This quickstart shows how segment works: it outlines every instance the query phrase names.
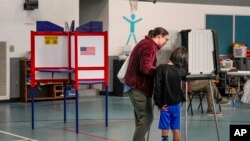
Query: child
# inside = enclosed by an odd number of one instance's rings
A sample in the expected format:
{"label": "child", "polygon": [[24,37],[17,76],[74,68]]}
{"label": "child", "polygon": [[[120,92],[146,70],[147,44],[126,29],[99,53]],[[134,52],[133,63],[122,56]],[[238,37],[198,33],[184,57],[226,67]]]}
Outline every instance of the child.
{"label": "child", "polygon": [[187,49],[183,47],[180,47],[176,49],[171,53],[170,60],[167,64],[163,64],[158,66],[156,72],[154,88],[154,94],[153,92],[155,104],[159,107],[160,111],[159,129],[163,130],[162,131],[162,141],[168,141],[168,130],[171,129],[173,133],[173,141],[180,141],[180,112],[181,114],[180,103],[185,99],[183,95],[182,96],[181,84],[181,80],[186,76],[187,72],[186,67],[187,69]]}

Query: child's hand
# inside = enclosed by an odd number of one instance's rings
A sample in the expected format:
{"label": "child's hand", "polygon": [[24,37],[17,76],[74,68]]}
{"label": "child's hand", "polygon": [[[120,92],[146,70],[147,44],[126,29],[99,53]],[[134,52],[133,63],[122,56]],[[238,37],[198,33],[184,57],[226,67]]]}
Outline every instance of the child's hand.
{"label": "child's hand", "polygon": [[166,112],[167,110],[168,112],[168,106],[167,105],[163,105],[161,109],[161,110]]}

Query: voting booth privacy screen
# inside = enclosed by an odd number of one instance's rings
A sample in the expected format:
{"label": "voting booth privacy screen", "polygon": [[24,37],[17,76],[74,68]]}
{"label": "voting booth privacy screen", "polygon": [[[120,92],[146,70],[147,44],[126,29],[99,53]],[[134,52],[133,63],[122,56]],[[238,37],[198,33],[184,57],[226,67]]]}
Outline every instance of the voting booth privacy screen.
{"label": "voting booth privacy screen", "polygon": [[[105,41],[104,36],[97,36],[99,35],[91,36],[85,36],[80,34],[77,36],[72,35],[71,39],[72,43],[75,47],[76,48],[71,48],[72,55],[71,56],[71,68],[75,68],[76,67],[75,62],[76,64],[75,58],[77,58],[77,65],[79,74],[78,73],[78,78],[79,80],[84,79],[104,79],[105,75],[104,69],[105,65],[105,58],[104,51],[105,53],[104,42]],[[74,76],[72,76],[73,81],[74,80]],[[75,41],[74,38],[78,38]]]}
{"label": "voting booth privacy screen", "polygon": [[190,74],[209,74],[213,73],[218,74],[220,70],[219,64],[218,49],[218,36],[216,32],[212,30],[183,30],[182,32],[181,30],[182,38],[182,45],[188,47],[188,51],[189,57],[188,61],[189,65],[188,70]]}
{"label": "voting booth privacy screen", "polygon": [[33,82],[60,81],[65,81],[69,79],[69,74],[65,73],[53,72],[49,73],[41,71],[45,69],[50,70],[75,70],[71,75],[71,81],[90,80],[105,80],[105,84],[107,85],[108,78],[108,60],[107,37],[107,32],[89,33],[71,32],[73,33],[63,32],[35,32],[31,31],[31,71],[33,78]]}

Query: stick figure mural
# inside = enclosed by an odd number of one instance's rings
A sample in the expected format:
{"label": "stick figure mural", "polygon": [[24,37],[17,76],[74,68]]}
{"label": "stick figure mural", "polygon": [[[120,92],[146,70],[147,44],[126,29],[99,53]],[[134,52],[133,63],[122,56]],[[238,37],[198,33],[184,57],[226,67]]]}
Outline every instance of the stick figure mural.
{"label": "stick figure mural", "polygon": [[126,45],[128,45],[132,34],[135,43],[137,43],[137,41],[135,35],[135,24],[140,21],[142,20],[142,18],[136,19],[135,20],[136,17],[134,13],[131,13],[130,18],[130,19],[124,16],[123,15],[123,19],[125,19],[128,23],[129,21],[130,27],[130,33],[128,39],[126,43]]}

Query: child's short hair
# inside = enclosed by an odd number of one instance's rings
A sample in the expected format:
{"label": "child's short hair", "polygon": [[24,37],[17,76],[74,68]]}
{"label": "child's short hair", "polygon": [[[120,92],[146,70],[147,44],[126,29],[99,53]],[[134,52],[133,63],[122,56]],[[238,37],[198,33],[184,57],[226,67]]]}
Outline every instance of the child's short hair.
{"label": "child's short hair", "polygon": [[188,52],[186,47],[179,47],[177,48],[171,53],[170,60],[172,63],[179,67],[187,68],[188,66]]}

